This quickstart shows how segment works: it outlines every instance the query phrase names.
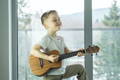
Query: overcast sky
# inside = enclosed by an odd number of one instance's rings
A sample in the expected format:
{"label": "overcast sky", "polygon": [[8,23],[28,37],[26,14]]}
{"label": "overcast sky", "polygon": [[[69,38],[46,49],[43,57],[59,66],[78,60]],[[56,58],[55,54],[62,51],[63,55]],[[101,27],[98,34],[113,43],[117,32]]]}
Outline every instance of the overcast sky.
{"label": "overcast sky", "polygon": [[[58,11],[60,15],[61,14],[69,14],[83,11],[84,9],[84,0],[29,0],[30,10],[35,11],[39,11],[43,12],[47,10],[54,9]],[[104,8],[109,8],[113,2],[113,0],[93,0],[92,3],[92,5],[93,9]],[[117,3],[120,4],[120,0],[115,0],[119,2]],[[118,5],[119,6],[120,8],[120,5]]]}

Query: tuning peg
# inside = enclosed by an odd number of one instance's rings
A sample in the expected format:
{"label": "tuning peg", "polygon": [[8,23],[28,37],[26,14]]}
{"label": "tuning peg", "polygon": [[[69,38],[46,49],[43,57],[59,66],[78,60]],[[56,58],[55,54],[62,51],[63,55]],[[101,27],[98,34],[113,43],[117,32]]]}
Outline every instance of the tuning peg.
{"label": "tuning peg", "polygon": [[93,56],[93,54],[90,55]]}
{"label": "tuning peg", "polygon": [[96,55],[98,55],[97,52]]}

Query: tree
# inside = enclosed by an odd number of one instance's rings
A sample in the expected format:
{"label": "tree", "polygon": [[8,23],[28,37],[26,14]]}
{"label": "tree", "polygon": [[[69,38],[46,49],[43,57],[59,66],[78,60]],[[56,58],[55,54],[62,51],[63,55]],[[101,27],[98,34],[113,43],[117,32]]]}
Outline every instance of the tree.
{"label": "tree", "polygon": [[103,24],[107,26],[116,27],[120,27],[120,11],[119,13],[120,10],[117,6],[117,1],[114,0],[111,8],[110,9],[109,15],[104,15],[104,17]]}
{"label": "tree", "polygon": [[31,18],[32,14],[29,13],[24,10],[27,9],[28,5],[27,3],[29,3],[25,0],[18,0],[18,21],[19,19],[18,24],[18,29],[21,30],[26,30],[31,29],[30,22],[31,24]]}
{"label": "tree", "polygon": [[30,23],[31,25],[31,18],[32,14],[29,13],[24,10],[28,7],[28,2],[25,0],[18,0],[18,30],[22,30],[23,31],[18,31],[18,45],[19,43],[18,48],[18,63],[19,67],[18,65],[19,72],[18,76],[19,74],[19,80],[29,80],[28,77],[28,73],[29,75],[28,71],[29,69],[26,63],[28,63],[27,58],[28,60],[28,52],[31,44],[30,41],[28,31],[29,30],[31,29]]}
{"label": "tree", "polygon": [[[120,40],[119,33],[120,35],[120,30],[117,30],[118,29],[116,28],[116,30],[112,30],[113,29],[109,30],[105,31],[106,30],[102,31],[101,38],[100,42],[99,43],[101,47],[102,51],[101,49],[101,54],[99,54],[95,62],[95,66],[96,64],[95,68],[94,68],[97,73],[96,77],[98,77],[103,78],[101,77],[105,76],[106,80],[120,80],[120,68],[119,70],[120,66],[120,60],[119,62],[120,54]],[[107,26],[111,27],[120,27],[120,19],[119,10],[117,9],[120,9],[116,6],[117,2],[114,0],[114,2],[111,8],[110,7],[110,11],[109,16],[104,16],[104,18],[103,23]]]}
{"label": "tree", "polygon": [[96,57],[97,59],[95,61],[95,66],[96,64],[95,68],[94,68],[97,73],[97,76],[95,77],[100,77],[101,79],[101,76],[105,76],[106,78],[106,80],[120,80],[120,76],[119,78],[120,72],[120,68],[119,70],[120,66],[120,60],[119,62],[120,54],[120,45],[119,47],[120,43],[120,37],[118,38],[120,32],[118,29],[115,33],[112,29],[111,31],[102,31],[102,36],[100,41],[99,44],[101,47],[101,53]]}

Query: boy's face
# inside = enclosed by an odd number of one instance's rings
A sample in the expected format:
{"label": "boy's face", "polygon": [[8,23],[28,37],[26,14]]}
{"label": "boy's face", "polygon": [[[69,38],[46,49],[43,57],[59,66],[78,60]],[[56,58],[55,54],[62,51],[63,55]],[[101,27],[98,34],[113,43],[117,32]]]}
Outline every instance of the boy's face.
{"label": "boy's face", "polygon": [[46,28],[48,30],[56,32],[56,31],[60,30],[60,27],[62,23],[61,22],[59,17],[57,13],[51,13],[48,17],[44,22],[44,25]]}

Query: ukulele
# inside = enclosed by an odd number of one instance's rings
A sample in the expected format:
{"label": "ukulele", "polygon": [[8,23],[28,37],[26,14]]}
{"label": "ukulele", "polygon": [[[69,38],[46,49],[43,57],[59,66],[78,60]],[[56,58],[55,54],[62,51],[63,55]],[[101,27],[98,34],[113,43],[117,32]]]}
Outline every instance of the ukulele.
{"label": "ukulele", "polygon": [[32,55],[29,56],[29,62],[30,68],[33,74],[37,76],[43,76],[44,75],[52,69],[60,68],[61,66],[62,60],[68,58],[72,57],[77,55],[78,52],[82,52],[83,54],[88,53],[92,55],[92,53],[97,53],[98,52],[100,48],[97,46],[90,46],[86,49],[80,50],[68,53],[62,54],[58,54],[60,53],[56,50],[53,50],[45,54],[50,55],[59,55],[58,61],[56,62],[51,62],[47,60],[36,57]]}

